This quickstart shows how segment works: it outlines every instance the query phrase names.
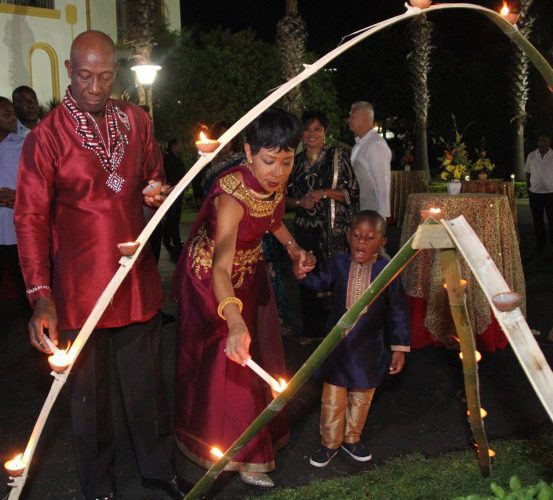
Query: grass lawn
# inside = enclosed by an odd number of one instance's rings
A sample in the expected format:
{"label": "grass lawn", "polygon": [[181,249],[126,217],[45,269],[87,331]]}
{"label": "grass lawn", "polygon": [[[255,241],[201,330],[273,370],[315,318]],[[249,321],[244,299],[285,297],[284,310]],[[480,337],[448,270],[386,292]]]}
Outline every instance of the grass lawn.
{"label": "grass lawn", "polygon": [[[451,452],[438,457],[427,458],[419,454],[413,454],[393,459],[383,464],[372,466],[364,473],[358,475],[320,482],[316,482],[306,486],[292,489],[279,489],[267,495],[263,495],[263,500],[296,500],[322,499],[329,500],[362,499],[443,500],[467,496],[472,494],[494,498],[490,486],[494,481],[508,492],[510,478],[516,474],[523,486],[534,484],[541,479],[549,483],[553,482],[553,429],[525,440],[518,439],[498,440],[490,445],[498,454],[492,466],[492,474],[490,478],[481,477],[474,452],[470,450]],[[535,497],[517,496],[512,498],[533,498]]]}

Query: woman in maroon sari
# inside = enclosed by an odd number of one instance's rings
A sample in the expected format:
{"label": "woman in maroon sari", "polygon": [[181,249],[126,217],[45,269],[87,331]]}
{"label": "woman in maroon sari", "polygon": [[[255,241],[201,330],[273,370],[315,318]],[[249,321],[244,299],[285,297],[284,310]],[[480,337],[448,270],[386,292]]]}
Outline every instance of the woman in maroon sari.
{"label": "woman in maroon sari", "polygon": [[[285,368],[276,306],[262,257],[262,236],[269,231],[283,244],[295,264],[308,270],[306,252],[297,245],[282,221],[285,205],[283,192],[294,161],[294,152],[301,138],[302,126],[296,117],[282,110],[271,109],[264,113],[247,127],[245,149],[247,162],[224,172],[215,182],[203,204],[177,268],[177,279],[179,306],[176,371],[176,412],[175,429],[178,447],[191,460],[207,469],[217,460],[210,452],[211,447],[228,448],[272,399],[269,386],[243,364],[251,357],[270,373],[282,374]],[[274,454],[288,439],[288,426],[285,415],[281,414],[265,427],[229,463],[224,470],[238,471],[245,482],[262,486],[273,486],[273,482],[265,473],[274,469]]]}

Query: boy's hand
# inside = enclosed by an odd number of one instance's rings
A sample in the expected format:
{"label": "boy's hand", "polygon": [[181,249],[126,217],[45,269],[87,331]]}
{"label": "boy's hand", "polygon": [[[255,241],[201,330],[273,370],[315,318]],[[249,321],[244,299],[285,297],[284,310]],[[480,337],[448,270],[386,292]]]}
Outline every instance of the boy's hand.
{"label": "boy's hand", "polygon": [[389,371],[390,375],[394,375],[400,373],[404,367],[405,361],[405,353],[401,351],[392,351],[392,359],[390,364]]}
{"label": "boy's hand", "polygon": [[293,264],[292,269],[295,279],[304,279],[307,273],[311,271],[315,267],[316,263],[316,258],[312,252],[308,252],[301,250],[300,254],[295,258],[293,260]]}

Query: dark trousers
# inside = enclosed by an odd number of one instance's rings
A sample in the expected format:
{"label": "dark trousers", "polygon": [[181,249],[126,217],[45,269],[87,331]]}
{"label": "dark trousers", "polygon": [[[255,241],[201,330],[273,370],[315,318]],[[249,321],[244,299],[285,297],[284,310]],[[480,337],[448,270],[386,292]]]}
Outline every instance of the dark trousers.
{"label": "dark trousers", "polygon": [[534,229],[537,245],[541,247],[546,245],[547,235],[544,213],[547,217],[549,234],[551,243],[553,240],[553,193],[534,193],[530,191],[529,194],[530,209],[532,214]]}
{"label": "dark trousers", "polygon": [[[10,274],[18,293],[20,299],[26,299],[25,286],[19,262],[17,245],[0,245],[0,276],[7,270]],[[6,283],[0,282],[0,285],[4,287]]]}
{"label": "dark trousers", "polygon": [[164,224],[163,241],[164,246],[169,250],[175,249],[180,250],[181,246],[182,246],[180,234],[180,223],[183,200],[182,194],[173,204],[169,209],[166,215]]}
{"label": "dark trousers", "polygon": [[[330,291],[321,293],[314,292],[300,283],[300,294],[302,321],[303,326],[302,337],[309,338],[320,338],[325,336],[327,332],[327,322],[331,301],[331,295]],[[312,251],[317,259],[317,266],[314,271],[319,270],[324,263],[324,258],[319,249],[320,233],[315,231],[300,231],[296,229],[294,236],[297,242],[303,249]]]}
{"label": "dark trousers", "polygon": [[[116,362],[116,371],[121,389],[125,415],[141,475],[145,478],[166,480],[173,476],[171,449],[172,445],[169,422],[162,388],[160,354],[161,321],[158,313],[152,320],[119,328],[94,330],[79,356],[69,379],[69,393],[74,450],[76,457],[78,475],[84,495],[88,499],[115,491],[114,463],[115,455],[115,445],[109,389],[110,349]],[[64,332],[69,339],[74,339],[78,332]]]}

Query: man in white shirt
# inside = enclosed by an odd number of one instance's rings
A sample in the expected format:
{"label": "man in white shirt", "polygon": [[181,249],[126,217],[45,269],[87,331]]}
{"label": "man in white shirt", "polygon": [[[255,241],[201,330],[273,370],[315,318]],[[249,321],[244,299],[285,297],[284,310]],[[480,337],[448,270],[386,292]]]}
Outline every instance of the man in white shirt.
{"label": "man in white shirt", "polygon": [[17,135],[24,137],[30,132],[39,121],[39,113],[40,115],[39,103],[35,91],[30,87],[23,85],[16,88],[12,93],[12,98],[14,110],[17,118]]}
{"label": "man in white shirt", "polygon": [[19,292],[20,298],[26,302],[25,287],[19,263],[16,235],[13,219],[16,186],[19,163],[24,138],[16,135],[16,119],[12,104],[6,97],[0,97],[0,266],[9,269],[15,285]]}
{"label": "man in white shirt", "polygon": [[538,138],[538,148],[530,153],[527,158],[525,166],[525,171],[527,175],[527,182],[529,194],[529,199],[537,245],[536,252],[541,252],[545,249],[546,243],[546,230],[544,214],[546,214],[548,222],[548,228],[551,241],[553,242],[553,151],[551,148],[551,139],[549,135],[545,134],[541,134]]}
{"label": "man in white shirt", "polygon": [[351,161],[360,189],[360,210],[372,209],[376,211],[385,219],[391,216],[390,203],[391,164],[392,153],[385,140],[374,129],[374,107],[368,102],[360,101],[352,104],[348,122],[349,128],[356,136],[351,155]]}

